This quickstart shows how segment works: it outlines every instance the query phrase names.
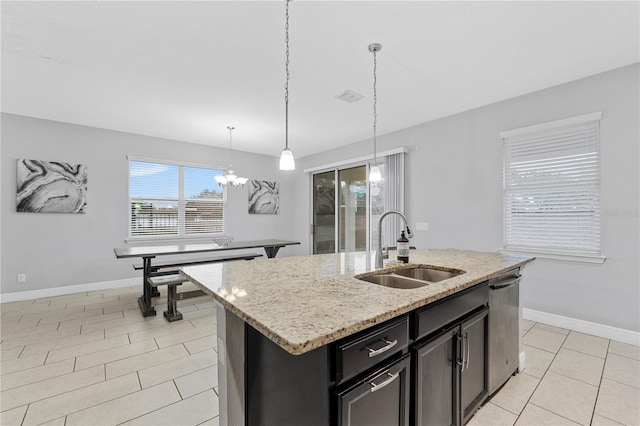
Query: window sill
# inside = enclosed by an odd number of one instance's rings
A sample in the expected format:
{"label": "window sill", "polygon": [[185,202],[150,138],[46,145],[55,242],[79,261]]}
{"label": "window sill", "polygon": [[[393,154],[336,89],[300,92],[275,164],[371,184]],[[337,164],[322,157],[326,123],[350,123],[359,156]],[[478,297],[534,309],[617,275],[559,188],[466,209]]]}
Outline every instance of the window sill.
{"label": "window sill", "polygon": [[508,249],[503,248],[499,249],[500,253],[517,255],[528,254],[536,256],[538,258],[560,260],[584,263],[589,263],[602,264],[606,260],[606,256],[602,256],[581,254],[574,254],[554,252],[534,249],[520,249],[510,248]]}

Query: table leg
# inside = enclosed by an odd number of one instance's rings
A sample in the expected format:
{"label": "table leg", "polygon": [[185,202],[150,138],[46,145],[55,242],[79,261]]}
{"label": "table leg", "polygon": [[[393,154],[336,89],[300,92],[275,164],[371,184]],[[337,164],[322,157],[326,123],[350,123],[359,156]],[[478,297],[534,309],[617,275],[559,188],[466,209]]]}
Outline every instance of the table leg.
{"label": "table leg", "polygon": [[268,258],[275,258],[279,250],[280,246],[271,246],[269,247],[264,247],[265,252]]}
{"label": "table leg", "polygon": [[155,316],[156,314],[155,308],[151,304],[152,291],[153,289],[148,282],[151,272],[151,257],[143,257],[143,295],[138,298],[138,303],[144,318],[145,317],[150,316]]}

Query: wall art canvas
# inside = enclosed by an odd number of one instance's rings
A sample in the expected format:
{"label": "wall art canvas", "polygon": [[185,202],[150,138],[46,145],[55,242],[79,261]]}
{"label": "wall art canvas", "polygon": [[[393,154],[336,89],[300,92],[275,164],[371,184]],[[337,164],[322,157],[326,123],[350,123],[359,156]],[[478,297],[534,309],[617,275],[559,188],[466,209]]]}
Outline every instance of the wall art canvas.
{"label": "wall art canvas", "polygon": [[279,214],[279,183],[277,182],[254,180],[249,180],[249,208],[248,210],[250,214]]}
{"label": "wall art canvas", "polygon": [[87,186],[87,165],[48,161],[17,159],[17,212],[57,213],[85,213],[87,204],[86,200]]}

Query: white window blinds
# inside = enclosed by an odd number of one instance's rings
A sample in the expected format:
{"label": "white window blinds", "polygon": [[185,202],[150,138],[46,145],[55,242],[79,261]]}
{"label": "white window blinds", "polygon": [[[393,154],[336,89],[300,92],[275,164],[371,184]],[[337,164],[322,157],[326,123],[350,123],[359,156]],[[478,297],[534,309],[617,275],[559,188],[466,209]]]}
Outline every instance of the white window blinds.
{"label": "white window blinds", "polygon": [[510,250],[532,251],[551,254],[585,256],[600,256],[601,245],[600,178],[600,112],[586,115],[500,133],[504,143],[504,249]]}
{"label": "white window blinds", "polygon": [[163,163],[130,159],[129,166],[130,236],[155,238],[163,236],[172,236],[181,237],[224,232],[224,207],[226,199],[224,190],[215,182],[215,175],[223,174],[221,170],[175,163]]}
{"label": "white window blinds", "polygon": [[[404,212],[404,168],[405,152],[384,156],[384,162],[379,164],[383,178],[381,182],[370,182],[371,198],[371,214],[370,218],[371,224],[371,238],[372,246],[371,250],[377,250],[376,245],[378,240],[377,229],[377,225],[380,217],[385,211],[394,210]],[[386,217],[382,225],[382,245],[385,247],[393,247],[397,246],[397,240],[400,235],[400,231],[404,229],[403,222],[401,218],[396,215],[391,215]],[[412,222],[408,225],[412,226]]]}

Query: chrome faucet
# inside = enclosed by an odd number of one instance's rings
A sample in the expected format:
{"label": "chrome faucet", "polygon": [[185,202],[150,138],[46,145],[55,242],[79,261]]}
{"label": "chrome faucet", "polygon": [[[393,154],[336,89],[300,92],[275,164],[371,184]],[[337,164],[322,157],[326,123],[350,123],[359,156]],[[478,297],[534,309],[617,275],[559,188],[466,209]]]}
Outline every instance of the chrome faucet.
{"label": "chrome faucet", "polygon": [[404,225],[406,229],[406,236],[409,238],[413,238],[413,234],[408,225],[408,220],[402,212],[395,210],[391,210],[383,213],[380,217],[378,221],[378,246],[376,252],[375,268],[383,268],[382,242],[381,234],[382,222],[385,217],[391,214],[395,214],[400,216],[404,222]]}

